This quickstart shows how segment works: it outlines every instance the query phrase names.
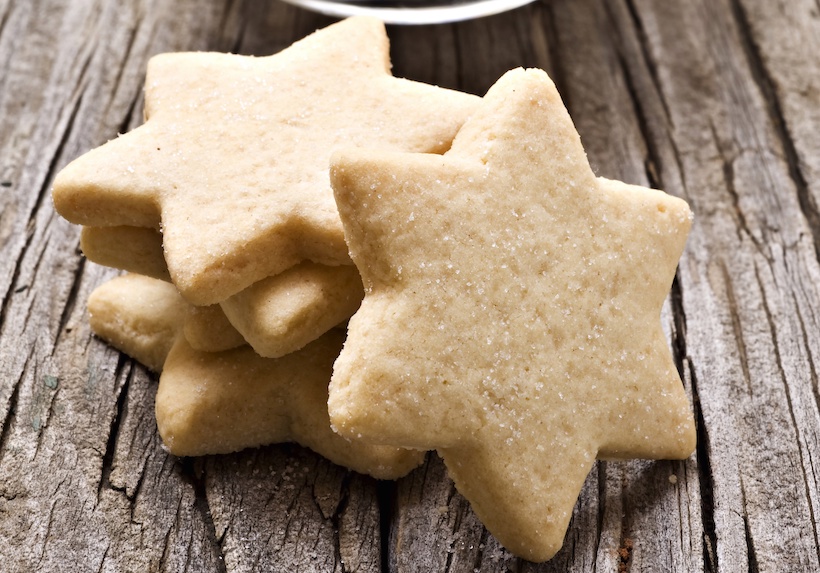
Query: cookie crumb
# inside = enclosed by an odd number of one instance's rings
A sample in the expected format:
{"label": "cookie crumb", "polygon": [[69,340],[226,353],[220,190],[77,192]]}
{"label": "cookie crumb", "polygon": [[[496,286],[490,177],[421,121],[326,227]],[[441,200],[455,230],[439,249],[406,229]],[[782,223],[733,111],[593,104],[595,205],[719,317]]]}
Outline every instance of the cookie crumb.
{"label": "cookie crumb", "polygon": [[618,549],[619,560],[618,569],[618,573],[626,573],[629,569],[630,562],[634,544],[630,538],[624,538],[621,548]]}

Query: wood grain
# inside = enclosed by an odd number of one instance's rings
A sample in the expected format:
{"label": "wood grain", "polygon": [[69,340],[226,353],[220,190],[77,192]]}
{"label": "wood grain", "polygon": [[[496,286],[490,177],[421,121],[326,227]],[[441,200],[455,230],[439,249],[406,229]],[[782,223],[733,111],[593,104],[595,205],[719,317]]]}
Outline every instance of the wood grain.
{"label": "wood grain", "polygon": [[85,262],[78,250],[78,230],[54,214],[48,191],[54,174],[73,157],[140,124],[145,62],[156,53],[179,50],[216,50],[265,55],[332,21],[274,1],[138,0],[0,0],[0,467],[0,560],[2,571],[336,571],[340,572],[477,571],[820,571],[818,461],[820,457],[820,261],[820,6],[812,0],[544,0],[507,14],[459,24],[390,29],[394,74],[481,94],[508,68],[542,66],[556,79],[598,175],[659,187],[690,202],[697,219],[662,319],[698,420],[698,452],[685,462],[598,462],[587,480],[561,552],[547,564],[533,565],[510,555],[489,535],[453,486],[437,456],[399,482],[380,482],[346,471],[297,446],[283,445],[200,459],[177,459],[163,452],[152,415],[156,378],[90,335],[84,306],[89,291],[115,273]]}

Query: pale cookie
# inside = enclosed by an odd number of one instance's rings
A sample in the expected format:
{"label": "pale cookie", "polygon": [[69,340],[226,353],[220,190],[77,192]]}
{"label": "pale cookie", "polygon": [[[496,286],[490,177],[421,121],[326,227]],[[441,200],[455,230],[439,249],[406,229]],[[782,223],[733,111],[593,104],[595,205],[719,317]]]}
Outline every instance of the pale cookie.
{"label": "pale cookie", "polygon": [[275,275],[305,259],[333,265],[350,262],[328,177],[328,161],[333,150],[340,146],[365,146],[404,151],[444,152],[480,98],[391,76],[388,41],[381,21],[359,16],[332,25],[272,56],[259,58],[219,53],[180,53],[155,56],[148,64],[145,93],[145,124],[70,163],[55,179],[52,196],[57,211],[70,221],[89,226],[126,225],[162,229],[165,256],[172,281],[187,300],[199,306],[219,302],[266,277]]}
{"label": "pale cookie", "polygon": [[340,437],[331,430],[327,410],[327,388],[334,360],[341,349],[345,336],[342,330],[334,329],[299,351],[279,359],[262,359],[247,346],[220,353],[199,352],[192,349],[183,336],[178,335],[187,305],[171,284],[138,275],[126,275],[114,279],[97,288],[89,299],[92,329],[115,347],[158,371],[162,370],[156,402],[157,421],[161,435],[171,453],[178,455],[199,455],[230,452],[266,444],[293,441],[312,449],[335,463],[380,479],[393,479],[403,476],[422,462],[424,453],[399,448],[370,445]]}
{"label": "pale cookie", "polygon": [[[222,351],[248,343],[263,357],[278,357],[298,349],[349,318],[357,309],[364,295],[358,271],[354,265],[327,266],[305,261],[279,274],[262,280],[216,305],[190,308],[183,332],[193,348],[204,351]],[[88,259],[98,263],[158,278],[164,278],[168,275],[163,256],[161,234],[151,229],[123,226],[119,227],[83,227],[81,245]]]}
{"label": "pale cookie", "polygon": [[162,241],[162,234],[154,229],[129,226],[117,226],[113,227],[83,227],[81,232],[80,247],[87,259],[98,264],[161,280],[170,281],[170,277],[163,254]]}
{"label": "pale cookie", "polygon": [[220,351],[235,348],[246,344],[240,333],[230,324],[219,306],[195,307],[184,301],[171,283],[135,274],[127,274],[113,279],[97,287],[88,298],[89,320],[92,331],[111,345],[155,371],[159,372],[172,345],[180,330],[194,348],[207,351]]}
{"label": "pale cookie", "polygon": [[219,353],[196,352],[180,336],[169,355],[162,374],[156,399],[156,414],[159,431],[169,451],[175,455],[188,456],[230,452],[265,444],[293,441],[311,449],[335,463],[380,479],[395,479],[406,474],[422,462],[423,452],[369,444],[343,438],[331,430],[327,409],[328,385],[334,361],[342,347],[345,333],[333,329],[301,350],[278,359],[261,358],[247,347]]}
{"label": "pale cookie", "polygon": [[576,499],[595,458],[687,458],[695,444],[693,416],[660,324],[660,309],[670,287],[692,221],[687,203],[657,191],[595,178],[579,138],[552,82],[541,70],[518,70],[506,74],[491,90],[444,156],[354,150],[334,155],[331,176],[352,257],[361,272],[367,295],[350,323],[347,343],[335,366],[329,401],[332,424],[343,435],[396,446],[439,450],[456,485],[488,528],[508,549],[534,562],[549,559],[560,548]]}
{"label": "pale cookie", "polygon": [[354,265],[333,267],[304,261],[281,274],[262,280],[219,304],[230,322],[260,356],[276,358],[297,350],[347,319],[358,309],[364,294],[359,272]]}
{"label": "pale cookie", "polygon": [[219,305],[212,305],[201,307],[197,307],[188,304],[184,323],[183,334],[190,345],[196,350],[210,352],[217,352],[232,349],[246,344],[245,340],[239,331],[234,328]]}
{"label": "pale cookie", "polygon": [[131,274],[114,278],[95,289],[88,298],[89,320],[92,331],[111,345],[155,371],[160,371],[167,355],[183,323],[187,305],[170,283],[138,275]]}

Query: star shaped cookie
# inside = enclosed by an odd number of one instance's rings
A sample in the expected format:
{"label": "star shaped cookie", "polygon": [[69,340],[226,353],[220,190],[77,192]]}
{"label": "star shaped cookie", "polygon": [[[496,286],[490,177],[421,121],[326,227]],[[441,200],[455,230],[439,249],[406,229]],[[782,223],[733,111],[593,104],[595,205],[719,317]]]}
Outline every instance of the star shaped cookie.
{"label": "star shaped cookie", "polygon": [[126,274],[112,279],[96,288],[88,298],[89,322],[93,333],[155,372],[161,371],[167,356],[182,328],[185,319],[187,306],[171,283],[134,274]]}
{"label": "star shaped cookie", "polygon": [[[330,329],[346,321],[358,308],[363,296],[361,281],[356,267],[352,265],[330,266],[304,261],[276,275],[268,277],[215,305],[189,307],[184,332],[193,349],[205,351],[222,351],[247,343],[262,357],[276,358],[301,348]],[[155,279],[170,280],[163,256],[161,234],[152,229],[126,226],[110,227],[83,227],[80,245],[88,260]]]}
{"label": "star shaped cookie", "polygon": [[344,343],[344,333],[335,328],[298,351],[277,359],[263,359],[246,346],[223,352],[214,353],[193,351],[183,337],[179,337],[169,352],[160,380],[156,400],[157,426],[166,446],[174,455],[191,456],[231,452],[260,445],[292,441],[309,448],[337,464],[379,479],[399,479],[421,464],[425,455],[421,452],[345,439],[331,430],[327,408],[328,385],[334,361]]}
{"label": "star shaped cookie", "polygon": [[660,310],[670,287],[692,220],[687,204],[662,192],[594,177],[571,120],[551,80],[540,70],[518,70],[507,73],[489,92],[444,156],[356,150],[337,153],[332,160],[331,178],[352,256],[361,273],[367,296],[350,322],[348,339],[334,369],[329,398],[331,421],[340,434],[389,445],[439,450],[456,485],[488,528],[508,549],[534,562],[549,559],[560,547],[578,494],[595,458],[685,458],[693,451],[696,432],[686,396],[661,327]]}
{"label": "star shaped cookie", "polygon": [[92,328],[98,336],[161,374],[156,401],[157,426],[168,450],[175,455],[189,456],[231,452],[266,444],[294,441],[317,452],[335,463],[380,479],[397,479],[421,464],[424,453],[348,440],[331,431],[327,409],[327,391],[333,363],[344,341],[344,332],[335,328],[298,351],[278,359],[263,359],[246,346],[223,352],[201,352],[194,350],[180,333],[187,304],[171,284],[139,275],[123,275],[97,287],[89,298]]}
{"label": "star shaped cookie", "polygon": [[145,92],[145,124],[76,159],[56,177],[52,194],[57,211],[72,222],[90,226],[132,226],[162,229],[166,261],[173,282],[188,301],[198,305],[217,303],[257,281],[306,259],[331,265],[350,263],[328,178],[328,159],[337,146],[367,146],[417,152],[443,152],[480,98],[391,76],[388,41],[381,21],[360,16],[339,22],[313,34],[271,57],[257,57],[211,53],[182,53],[157,55],[148,64]]}
{"label": "star shaped cookie", "polygon": [[165,281],[171,281],[163,253],[162,234],[152,228],[128,226],[90,227],[84,226],[79,237],[81,250],[87,259],[98,264]]}

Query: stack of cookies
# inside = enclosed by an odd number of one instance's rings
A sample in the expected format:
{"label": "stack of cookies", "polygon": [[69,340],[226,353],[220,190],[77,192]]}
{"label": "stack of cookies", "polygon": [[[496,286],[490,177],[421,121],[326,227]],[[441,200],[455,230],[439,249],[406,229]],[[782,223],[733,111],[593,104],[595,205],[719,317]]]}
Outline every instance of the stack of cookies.
{"label": "stack of cookies", "polygon": [[687,457],[694,449],[694,427],[685,394],[658,319],[692,220],[687,204],[661,192],[595,177],[552,81],[540,70],[512,70],[482,98],[392,77],[383,24],[368,18],[351,18],[321,30],[274,56],[259,58],[222,54],[167,54],[151,59],[146,80],[145,124],[74,161],[55,179],[53,197],[58,212],[83,227],[82,246],[88,259],[130,272],[98,288],[88,301],[94,332],[162,374],[155,404],[159,431],[169,451],[180,456],[219,453],[292,439],[349,468],[381,478],[398,478],[420,463],[424,450],[438,450],[457,486],[492,533],[509,549],[535,562],[550,558],[560,547],[576,497],[595,457]]}
{"label": "stack of cookies", "polygon": [[158,428],[169,451],[177,455],[220,453],[292,439],[347,467],[382,478],[398,478],[420,463],[423,454],[405,449],[351,442],[332,432],[327,411],[327,387],[344,339],[344,323],[358,309],[364,293],[359,273],[350,258],[328,178],[330,155],[339,146],[373,145],[396,151],[441,153],[480,98],[391,76],[388,41],[381,21],[356,17],[321,30],[278,54],[263,58],[211,53],[164,54],[151,59],[146,76],[144,125],[75,160],[58,175],[53,188],[54,205],[65,218],[82,225],[81,246],[89,260],[131,272],[99,288],[89,299],[92,329],[100,336],[161,374],[156,406]]}

